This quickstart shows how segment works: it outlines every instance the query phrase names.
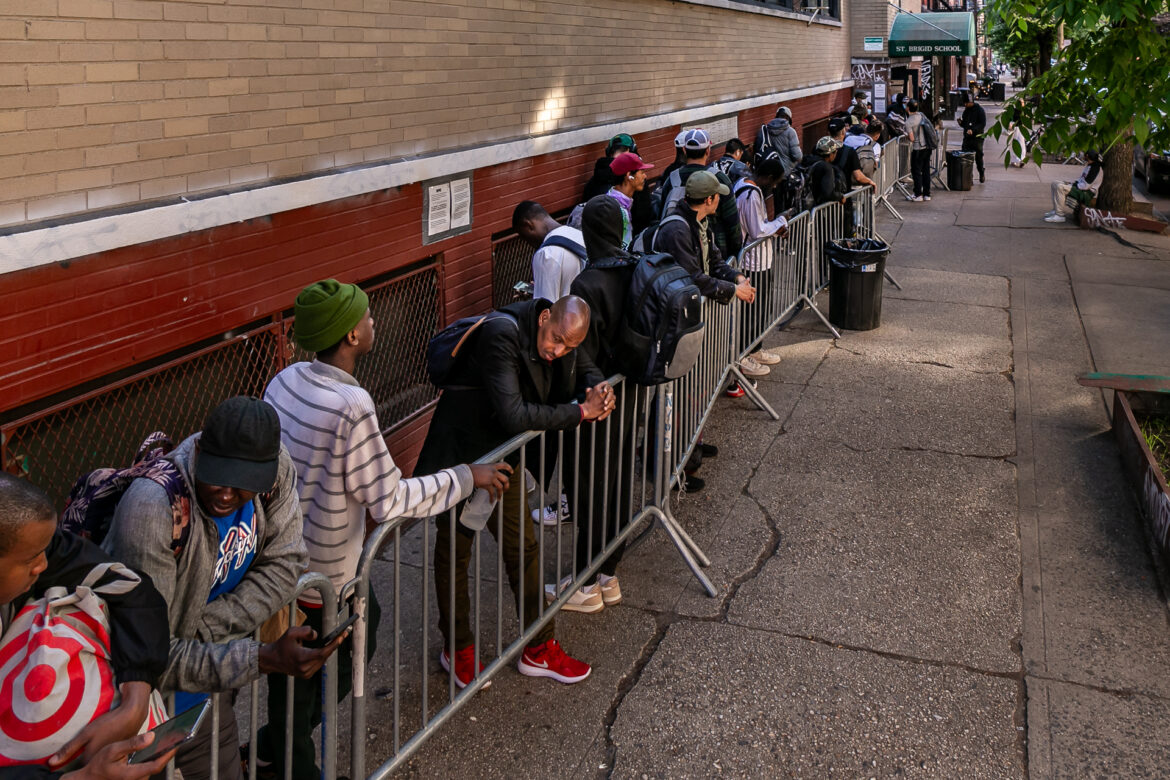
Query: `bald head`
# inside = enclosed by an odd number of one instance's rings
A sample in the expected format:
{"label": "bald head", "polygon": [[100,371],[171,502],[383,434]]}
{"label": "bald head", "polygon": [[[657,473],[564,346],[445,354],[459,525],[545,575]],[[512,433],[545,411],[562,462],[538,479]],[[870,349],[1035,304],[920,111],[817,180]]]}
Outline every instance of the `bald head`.
{"label": "bald head", "polygon": [[587,334],[590,320],[590,310],[588,304],[580,297],[570,295],[561,298],[540,315],[537,342],[538,351],[542,358],[551,361],[563,357],[581,344]]}

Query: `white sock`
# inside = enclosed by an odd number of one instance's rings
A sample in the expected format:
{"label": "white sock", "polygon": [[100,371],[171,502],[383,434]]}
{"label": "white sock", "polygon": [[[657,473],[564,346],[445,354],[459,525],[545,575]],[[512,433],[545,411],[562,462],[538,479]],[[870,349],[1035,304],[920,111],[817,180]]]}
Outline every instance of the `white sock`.
{"label": "white sock", "polygon": [[608,585],[610,581],[616,579],[616,576],[610,576],[602,574],[598,574],[598,581],[603,587]]}

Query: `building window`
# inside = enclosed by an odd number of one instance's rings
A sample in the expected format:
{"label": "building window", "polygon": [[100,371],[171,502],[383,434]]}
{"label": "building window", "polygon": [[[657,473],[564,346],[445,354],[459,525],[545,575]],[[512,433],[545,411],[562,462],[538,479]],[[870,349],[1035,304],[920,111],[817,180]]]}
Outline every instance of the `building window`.
{"label": "building window", "polygon": [[840,20],[840,0],[732,0],[732,2],[742,5],[808,13],[813,13],[817,7],[823,8],[816,17]]}

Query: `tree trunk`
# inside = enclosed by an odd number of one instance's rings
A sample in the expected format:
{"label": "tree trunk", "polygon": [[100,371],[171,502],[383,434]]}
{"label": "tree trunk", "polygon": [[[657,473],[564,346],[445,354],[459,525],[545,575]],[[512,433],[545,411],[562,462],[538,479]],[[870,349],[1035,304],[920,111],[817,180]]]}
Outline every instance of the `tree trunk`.
{"label": "tree trunk", "polygon": [[1050,30],[1037,34],[1037,45],[1039,50],[1036,62],[1037,66],[1036,75],[1042,75],[1048,71],[1051,67],[1051,62],[1055,32]]}
{"label": "tree trunk", "polygon": [[1111,147],[1104,156],[1104,178],[1098,194],[1098,207],[1116,214],[1127,214],[1131,211],[1133,203],[1132,191],[1133,163],[1133,137],[1130,133]]}

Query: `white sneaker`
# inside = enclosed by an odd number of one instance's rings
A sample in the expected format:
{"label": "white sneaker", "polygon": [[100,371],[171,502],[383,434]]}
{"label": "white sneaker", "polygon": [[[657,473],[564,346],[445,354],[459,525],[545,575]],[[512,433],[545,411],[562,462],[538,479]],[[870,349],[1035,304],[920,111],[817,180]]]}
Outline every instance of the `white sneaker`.
{"label": "white sneaker", "polygon": [[[601,611],[605,605],[599,584],[595,584],[578,589],[562,607],[563,610],[591,614]],[[551,603],[557,599],[559,595],[555,586],[550,584],[545,586],[545,595],[546,603]]]}
{"label": "white sneaker", "polygon": [[555,526],[560,523],[567,522],[570,516],[568,500],[566,494],[561,494],[559,504],[559,509],[557,504],[551,504],[540,509],[532,509],[531,515],[534,522],[542,524],[546,526]]}
{"label": "white sneaker", "polygon": [[765,376],[769,374],[771,370],[768,366],[759,363],[749,356],[740,361],[739,366],[742,373],[747,377],[752,378]]}
{"label": "white sneaker", "polygon": [[1067,223],[1067,218],[1063,215],[1055,213],[1051,215],[1044,218],[1044,221],[1050,223]]}
{"label": "white sneaker", "polygon": [[781,363],[781,357],[775,353],[765,349],[762,349],[749,356],[758,363],[762,365],[775,365]]}
{"label": "white sneaker", "polygon": [[922,196],[918,195],[914,195],[910,196],[906,196],[906,200],[912,202],[918,202],[922,201]]}
{"label": "white sneaker", "polygon": [[931,196],[927,195],[923,195],[925,196],[922,196],[921,200],[925,201],[929,201],[931,200]]}

